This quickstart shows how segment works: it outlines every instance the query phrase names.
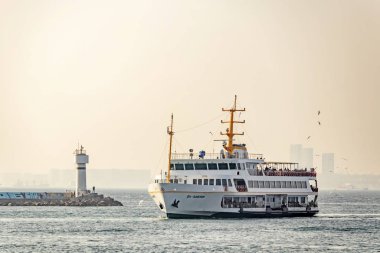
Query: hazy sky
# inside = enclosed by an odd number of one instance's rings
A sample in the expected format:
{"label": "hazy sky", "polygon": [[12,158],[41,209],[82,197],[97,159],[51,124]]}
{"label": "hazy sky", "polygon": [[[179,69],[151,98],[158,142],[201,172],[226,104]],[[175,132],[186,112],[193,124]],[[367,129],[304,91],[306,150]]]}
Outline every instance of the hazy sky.
{"label": "hazy sky", "polygon": [[[380,136],[380,1],[333,1],[255,1],[251,0],[147,1],[26,1],[0,0],[0,171],[47,171],[52,168],[74,168],[73,152],[79,140],[87,149],[90,155],[90,168],[114,168],[157,169],[167,158],[163,150],[167,139],[166,128],[172,111],[175,115],[175,130],[186,129],[215,119],[208,124],[190,131],[176,133],[175,150],[180,153],[189,149],[213,151],[212,137],[227,127],[219,123],[222,108],[232,104],[234,94],[238,95],[239,104],[248,110],[240,116],[248,122],[242,129],[249,134],[238,139],[248,144],[249,152],[262,152],[268,160],[289,160],[289,144],[299,143],[316,148],[315,153],[334,152],[338,166],[347,167],[350,173],[379,173],[378,163]],[[318,127],[316,113],[319,109],[322,126]],[[221,150],[216,142],[215,151]]]}

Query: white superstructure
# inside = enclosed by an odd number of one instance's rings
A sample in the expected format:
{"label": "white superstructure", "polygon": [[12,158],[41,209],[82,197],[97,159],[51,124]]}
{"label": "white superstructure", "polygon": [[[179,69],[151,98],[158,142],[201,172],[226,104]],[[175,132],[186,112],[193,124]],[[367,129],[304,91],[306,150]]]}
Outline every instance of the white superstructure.
{"label": "white superstructure", "polygon": [[81,147],[75,150],[75,154],[77,167],[77,176],[76,189],[75,193],[76,197],[88,194],[86,183],[86,165],[89,161],[89,157],[83,147],[82,145]]}
{"label": "white superstructure", "polygon": [[[230,113],[230,120],[222,123],[228,123],[229,127],[223,135],[227,135],[228,139],[223,144],[223,148],[220,153],[208,154],[204,151],[194,154],[192,150],[185,154],[171,154],[171,147],[169,153],[168,171],[163,175],[158,175],[149,186],[149,193],[155,202],[168,218],[224,217],[272,217],[295,216],[314,216],[318,211],[317,199],[318,193],[316,174],[314,168],[299,168],[298,163],[266,162],[261,154],[249,154],[245,144],[233,144],[233,135],[244,135],[234,132],[234,124],[246,122],[234,120],[234,112],[243,110],[236,109],[236,95],[234,106],[230,109],[224,110]],[[167,132],[172,139],[173,131],[173,123]]]}

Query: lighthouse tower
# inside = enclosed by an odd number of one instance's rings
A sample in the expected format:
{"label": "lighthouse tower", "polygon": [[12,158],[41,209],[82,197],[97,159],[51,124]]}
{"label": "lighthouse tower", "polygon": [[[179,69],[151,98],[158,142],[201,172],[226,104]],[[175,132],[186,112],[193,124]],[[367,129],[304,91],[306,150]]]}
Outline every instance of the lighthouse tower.
{"label": "lighthouse tower", "polygon": [[77,176],[76,193],[75,191],[76,197],[84,195],[88,193],[87,191],[86,184],[86,165],[89,161],[89,157],[84,149],[81,145],[80,148],[76,149],[75,152],[77,168]]}

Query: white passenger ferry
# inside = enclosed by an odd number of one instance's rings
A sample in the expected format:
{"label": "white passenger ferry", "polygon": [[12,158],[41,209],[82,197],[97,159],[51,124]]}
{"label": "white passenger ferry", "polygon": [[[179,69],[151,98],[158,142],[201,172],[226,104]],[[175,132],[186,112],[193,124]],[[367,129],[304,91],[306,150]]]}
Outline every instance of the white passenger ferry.
{"label": "white passenger ferry", "polygon": [[236,95],[232,109],[221,109],[230,113],[228,121],[221,121],[229,124],[229,128],[221,135],[225,135],[229,138],[223,144],[223,148],[219,154],[206,154],[203,150],[195,157],[192,150],[186,154],[172,154],[173,115],[171,119],[171,125],[168,129],[170,140],[168,169],[165,175],[160,175],[155,178],[153,183],[149,185],[149,193],[155,202],[168,218],[203,218],[226,217],[278,217],[301,216],[312,216],[319,212],[317,203],[318,193],[316,173],[313,168],[299,168],[297,163],[267,162],[261,154],[249,154],[245,144],[233,144],[233,136],[245,133],[234,133],[234,123],[245,123],[245,121],[236,121],[234,117],[235,112],[245,111],[245,109],[236,109]]}

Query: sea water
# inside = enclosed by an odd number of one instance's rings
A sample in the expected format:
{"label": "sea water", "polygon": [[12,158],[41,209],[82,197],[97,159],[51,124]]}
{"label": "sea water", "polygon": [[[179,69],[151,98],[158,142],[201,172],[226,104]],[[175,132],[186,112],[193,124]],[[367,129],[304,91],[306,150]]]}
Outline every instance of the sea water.
{"label": "sea water", "polygon": [[121,190],[115,191],[105,190],[101,192],[123,202],[124,207],[0,207],[0,252],[190,252],[330,252],[380,252],[380,191],[320,191],[319,202],[320,213],[316,217],[300,218],[250,219],[197,219],[183,220],[165,219],[145,190]]}

